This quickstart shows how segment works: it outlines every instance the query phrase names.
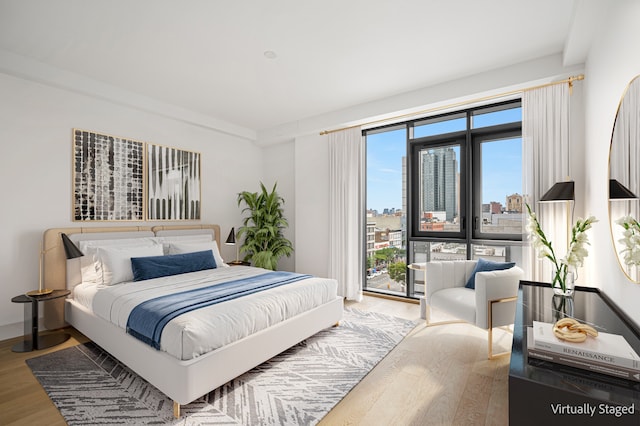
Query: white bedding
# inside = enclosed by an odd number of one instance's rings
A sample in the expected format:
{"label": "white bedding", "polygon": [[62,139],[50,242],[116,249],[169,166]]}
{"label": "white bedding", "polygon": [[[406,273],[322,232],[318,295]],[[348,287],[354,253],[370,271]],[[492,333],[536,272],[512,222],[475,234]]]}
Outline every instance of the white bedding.
{"label": "white bedding", "polygon": [[[337,281],[330,279],[313,277],[296,282],[218,304],[178,316],[166,325],[161,336],[161,349],[181,360],[188,360],[228,344],[320,305],[336,299]],[[133,308],[143,301],[173,292],[177,289],[183,291],[268,272],[259,268],[240,266],[221,268],[143,281],[124,283],[112,286],[78,285],[74,290],[74,299],[91,310],[98,316],[125,330],[129,314]]]}

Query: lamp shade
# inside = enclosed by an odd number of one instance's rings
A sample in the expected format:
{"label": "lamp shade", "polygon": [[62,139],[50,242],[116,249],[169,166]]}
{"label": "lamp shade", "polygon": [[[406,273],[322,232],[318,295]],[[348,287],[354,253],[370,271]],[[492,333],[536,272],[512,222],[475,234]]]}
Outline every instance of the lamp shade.
{"label": "lamp shade", "polygon": [[638,197],[626,187],[619,182],[615,179],[610,179],[609,184],[609,200],[626,200],[637,199]]}
{"label": "lamp shade", "polygon": [[72,241],[68,237],[65,233],[61,233],[61,237],[62,239],[66,257],[67,259],[71,259],[80,257],[85,256]]}
{"label": "lamp shade", "polygon": [[225,242],[225,244],[231,245],[235,245],[236,244],[235,233],[235,229],[236,228],[232,227],[228,236]]}
{"label": "lamp shade", "polygon": [[566,181],[564,182],[557,182],[541,197],[540,202],[574,201],[574,181]]}

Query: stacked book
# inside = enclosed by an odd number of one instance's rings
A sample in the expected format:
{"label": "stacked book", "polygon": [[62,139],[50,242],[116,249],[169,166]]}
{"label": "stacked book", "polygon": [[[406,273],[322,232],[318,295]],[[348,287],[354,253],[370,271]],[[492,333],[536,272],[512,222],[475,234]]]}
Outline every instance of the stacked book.
{"label": "stacked book", "polygon": [[623,336],[614,334],[600,332],[596,338],[589,337],[584,342],[574,343],[561,340],[556,337],[553,332],[553,324],[534,321],[533,327],[529,328],[527,335],[527,349],[530,357],[617,377],[640,382],[640,358]]}

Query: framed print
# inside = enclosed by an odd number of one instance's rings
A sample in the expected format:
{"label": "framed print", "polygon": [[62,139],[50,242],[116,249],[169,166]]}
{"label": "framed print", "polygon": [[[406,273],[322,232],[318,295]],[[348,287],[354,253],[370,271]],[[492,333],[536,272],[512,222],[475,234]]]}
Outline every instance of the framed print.
{"label": "framed print", "polygon": [[132,140],[85,130],[73,129],[73,221],[131,221],[144,220],[145,214],[144,191],[144,143]]}
{"label": "framed print", "polygon": [[147,144],[147,166],[148,220],[200,220],[201,194],[200,153],[186,151],[158,145]]}

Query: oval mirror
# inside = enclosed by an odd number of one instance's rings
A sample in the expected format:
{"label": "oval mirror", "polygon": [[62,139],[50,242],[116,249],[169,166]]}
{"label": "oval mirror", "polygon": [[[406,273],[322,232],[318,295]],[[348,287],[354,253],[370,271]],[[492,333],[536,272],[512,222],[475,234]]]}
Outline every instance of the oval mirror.
{"label": "oval mirror", "polygon": [[640,283],[640,201],[637,197],[640,191],[640,76],[636,76],[629,84],[622,96],[615,119],[610,146],[609,165],[609,218],[612,241],[620,265],[626,276],[635,283]]}

